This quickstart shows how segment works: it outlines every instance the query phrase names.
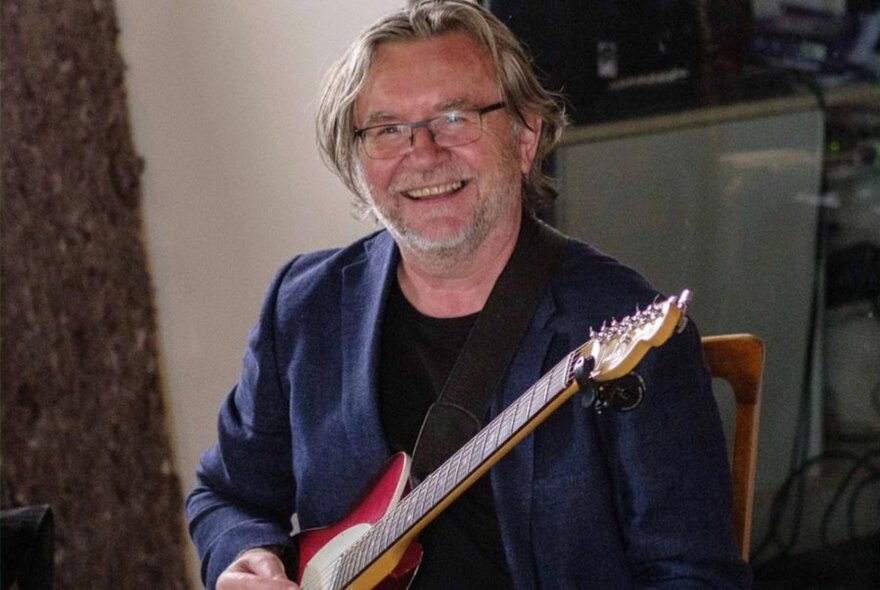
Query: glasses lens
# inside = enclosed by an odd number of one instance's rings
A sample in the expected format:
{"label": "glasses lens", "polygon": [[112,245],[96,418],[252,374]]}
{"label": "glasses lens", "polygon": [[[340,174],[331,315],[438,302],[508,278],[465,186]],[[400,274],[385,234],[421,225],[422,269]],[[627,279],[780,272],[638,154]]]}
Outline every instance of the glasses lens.
{"label": "glasses lens", "polygon": [[402,124],[394,124],[375,127],[363,131],[362,139],[367,155],[373,158],[391,158],[405,153],[410,148],[410,129],[408,125]]}
{"label": "glasses lens", "polygon": [[477,111],[466,111],[464,112],[451,112],[431,120],[428,125],[435,142],[442,147],[453,147],[472,142],[479,138],[481,134],[481,117]]}

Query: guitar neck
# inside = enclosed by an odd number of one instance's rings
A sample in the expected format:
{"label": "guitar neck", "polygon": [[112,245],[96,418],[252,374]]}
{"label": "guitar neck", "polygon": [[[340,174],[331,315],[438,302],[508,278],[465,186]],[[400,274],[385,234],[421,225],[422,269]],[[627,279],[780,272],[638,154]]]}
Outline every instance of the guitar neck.
{"label": "guitar neck", "polygon": [[417,534],[504,456],[523,438],[533,430],[559,406],[580,389],[573,377],[573,363],[581,354],[578,349],[567,356],[514,402],[498,415],[467,443],[427,477],[391,511],[387,514],[366,534],[341,555],[340,580],[350,581],[403,537]]}

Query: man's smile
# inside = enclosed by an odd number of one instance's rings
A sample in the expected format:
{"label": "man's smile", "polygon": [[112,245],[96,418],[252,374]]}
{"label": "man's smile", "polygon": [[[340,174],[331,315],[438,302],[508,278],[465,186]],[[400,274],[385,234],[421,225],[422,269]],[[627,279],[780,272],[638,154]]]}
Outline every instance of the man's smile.
{"label": "man's smile", "polygon": [[466,183],[465,181],[456,181],[450,183],[425,187],[403,191],[403,194],[412,199],[420,199],[439,196],[458,191],[464,187]]}

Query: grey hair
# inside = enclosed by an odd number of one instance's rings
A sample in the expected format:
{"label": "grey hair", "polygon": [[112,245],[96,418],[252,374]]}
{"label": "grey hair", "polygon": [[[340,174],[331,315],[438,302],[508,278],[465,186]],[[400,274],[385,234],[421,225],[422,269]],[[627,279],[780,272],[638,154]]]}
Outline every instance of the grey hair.
{"label": "grey hair", "polygon": [[456,31],[465,32],[487,51],[492,61],[506,107],[518,124],[528,126],[526,116],[537,115],[542,121],[541,132],[532,169],[522,180],[524,206],[531,211],[541,210],[552,202],[558,193],[550,178],[543,171],[543,161],[559,141],[567,120],[560,99],[541,86],[535,75],[530,58],[510,30],[486,9],[469,0],[423,0],[383,18],[364,30],[343,56],[332,66],[325,77],[318,103],[316,123],[318,144],[326,164],[358,198],[356,202],[361,209],[367,206],[362,183],[358,183],[358,169],[354,115],[354,105],[367,77],[374,51],[381,43],[425,39]]}

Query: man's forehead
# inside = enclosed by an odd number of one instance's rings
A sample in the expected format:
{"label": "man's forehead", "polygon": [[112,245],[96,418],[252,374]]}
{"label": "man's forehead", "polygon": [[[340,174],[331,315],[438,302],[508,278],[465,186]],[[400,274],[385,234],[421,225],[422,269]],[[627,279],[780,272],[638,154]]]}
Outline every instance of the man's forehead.
{"label": "man's forehead", "polygon": [[371,123],[401,119],[400,109],[405,109],[417,101],[426,114],[483,106],[486,99],[491,98],[498,86],[490,55],[470,34],[458,30],[426,38],[385,41],[374,48],[365,81],[356,98],[357,111],[362,126]]}

